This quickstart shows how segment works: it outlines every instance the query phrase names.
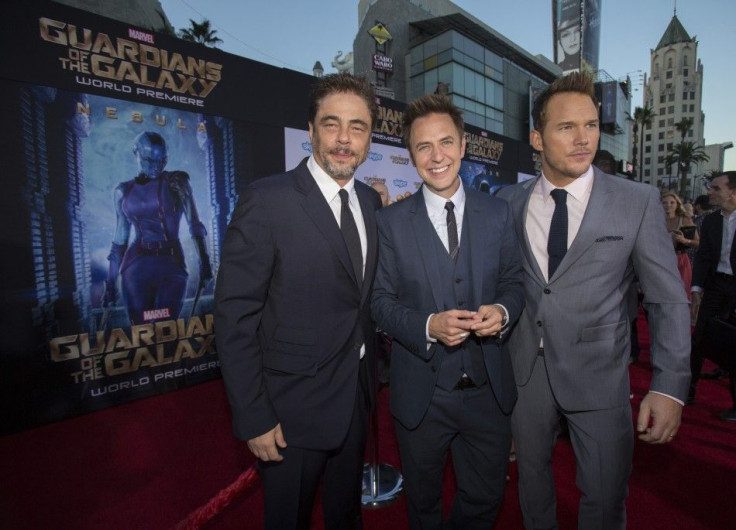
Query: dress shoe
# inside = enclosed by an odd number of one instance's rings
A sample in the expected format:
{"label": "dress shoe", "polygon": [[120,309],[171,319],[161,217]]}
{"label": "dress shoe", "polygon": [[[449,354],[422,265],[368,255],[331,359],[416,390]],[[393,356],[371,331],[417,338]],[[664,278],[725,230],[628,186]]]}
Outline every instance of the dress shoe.
{"label": "dress shoe", "polygon": [[715,371],[702,373],[701,376],[702,379],[710,380],[714,380],[718,379],[722,377],[728,376],[728,372],[720,368],[716,368]]}
{"label": "dress shoe", "polygon": [[719,414],[719,418],[723,421],[732,422],[736,422],[736,409],[731,409],[723,412]]}

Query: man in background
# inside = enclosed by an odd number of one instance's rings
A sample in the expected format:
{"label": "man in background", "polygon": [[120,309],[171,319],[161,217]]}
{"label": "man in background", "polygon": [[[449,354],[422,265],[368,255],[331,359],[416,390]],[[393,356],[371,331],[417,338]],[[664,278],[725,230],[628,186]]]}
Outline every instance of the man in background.
{"label": "man in background", "polygon": [[[708,192],[709,202],[717,210],[704,217],[700,239],[700,245],[694,259],[692,286],[692,317],[696,323],[692,338],[691,370],[692,378],[688,402],[694,403],[697,383],[701,377],[702,366],[706,352],[702,348],[710,320],[716,317],[721,317],[736,310],[736,249],[734,243],[734,235],[736,231],[736,171],[727,171],[713,178],[710,182]],[[736,422],[736,374],[730,373],[729,384],[734,407],[721,413],[719,417],[722,421]]]}

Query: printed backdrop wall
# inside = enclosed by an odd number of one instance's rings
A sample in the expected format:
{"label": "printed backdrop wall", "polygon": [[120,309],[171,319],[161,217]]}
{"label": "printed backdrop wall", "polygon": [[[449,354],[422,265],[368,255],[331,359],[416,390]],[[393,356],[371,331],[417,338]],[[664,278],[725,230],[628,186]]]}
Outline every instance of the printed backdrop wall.
{"label": "printed backdrop wall", "polygon": [[[212,314],[214,281],[202,282],[202,247],[213,273],[217,273],[220,247],[231,212],[247,182],[293,167],[312,151],[306,131],[308,92],[314,78],[161,35],[51,2],[10,2],[0,22],[0,100],[0,170],[3,176],[0,197],[0,335],[1,435],[220,377]],[[417,191],[420,182],[401,141],[401,102],[380,101],[381,117],[375,128],[369,159],[355,175],[366,183],[385,183],[393,202]],[[535,171],[530,146],[471,127],[462,176],[467,185],[490,192]],[[166,144],[166,170],[155,183],[137,179],[141,167],[133,149],[153,137]],[[121,241],[129,252],[140,235],[165,233],[167,243],[123,257],[117,276],[109,271]]]}

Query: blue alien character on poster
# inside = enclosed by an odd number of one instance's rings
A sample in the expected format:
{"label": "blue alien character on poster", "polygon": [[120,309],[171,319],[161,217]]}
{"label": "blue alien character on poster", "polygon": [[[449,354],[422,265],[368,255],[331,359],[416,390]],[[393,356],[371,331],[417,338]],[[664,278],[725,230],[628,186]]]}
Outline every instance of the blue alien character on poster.
{"label": "blue alien character on poster", "polygon": [[500,188],[502,184],[496,175],[484,164],[471,162],[463,160],[459,173],[464,184],[469,187],[487,194],[494,195]]}
{"label": "blue alien character on poster", "polygon": [[[137,161],[139,172],[135,178],[121,183],[115,188],[113,201],[116,217],[116,226],[108,259],[109,266],[102,303],[106,306],[115,305],[120,298],[117,286],[119,277],[124,302],[132,325],[159,320],[176,319],[181,311],[188,279],[183,250],[179,235],[180,222],[183,217],[188,224],[190,234],[195,244],[199,260],[199,295],[213,276],[205,239],[207,232],[198,214],[188,174],[183,171],[166,171],[168,152],[165,139],[157,132],[143,131],[134,139],[133,154]],[[131,228],[134,233],[131,241]]]}

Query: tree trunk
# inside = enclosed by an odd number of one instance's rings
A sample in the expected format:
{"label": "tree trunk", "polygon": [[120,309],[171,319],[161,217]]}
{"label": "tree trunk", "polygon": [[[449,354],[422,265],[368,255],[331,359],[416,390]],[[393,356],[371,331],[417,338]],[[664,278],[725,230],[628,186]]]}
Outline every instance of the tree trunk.
{"label": "tree trunk", "polygon": [[[684,203],[686,199],[685,196],[687,185],[687,169],[683,167],[679,178],[680,178],[679,194]],[[678,165],[678,171],[680,168],[679,163]]]}

